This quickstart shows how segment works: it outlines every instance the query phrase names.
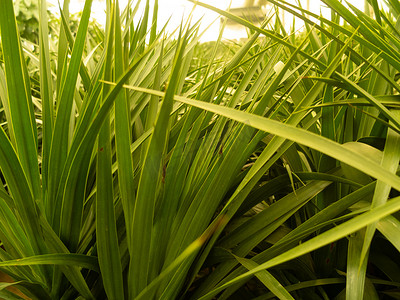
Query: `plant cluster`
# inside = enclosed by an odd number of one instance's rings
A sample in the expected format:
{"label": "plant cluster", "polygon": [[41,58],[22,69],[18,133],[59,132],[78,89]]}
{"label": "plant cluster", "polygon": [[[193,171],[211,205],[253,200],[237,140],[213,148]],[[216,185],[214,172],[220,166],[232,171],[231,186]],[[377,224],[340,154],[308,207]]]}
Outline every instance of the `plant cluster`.
{"label": "plant cluster", "polygon": [[[365,299],[398,299],[400,284],[400,179],[398,175],[400,139],[400,59],[399,0],[387,0],[388,11],[380,10],[377,0],[368,0],[370,11],[363,12],[338,0],[322,0],[332,11],[328,19],[281,0],[270,0],[276,10],[288,11],[305,23],[303,34],[287,32],[278,16],[257,26],[233,14],[196,1],[192,1],[248,28],[249,38],[239,43],[222,41],[223,24],[218,41],[200,44],[199,22],[183,21],[175,35],[157,29],[158,1],[147,0],[140,20],[135,22],[141,1],[130,1],[124,10],[120,12],[118,0],[107,0],[105,30],[90,22],[91,0],[87,0],[76,26],[71,26],[67,0],[61,10],[59,27],[49,23],[46,0],[39,0],[36,14],[38,23],[37,38],[22,36],[13,0],[2,0],[0,27],[2,59],[0,63],[0,242],[0,269],[13,280],[0,283],[0,298],[5,299],[238,299]],[[56,29],[57,36],[48,33]]]}

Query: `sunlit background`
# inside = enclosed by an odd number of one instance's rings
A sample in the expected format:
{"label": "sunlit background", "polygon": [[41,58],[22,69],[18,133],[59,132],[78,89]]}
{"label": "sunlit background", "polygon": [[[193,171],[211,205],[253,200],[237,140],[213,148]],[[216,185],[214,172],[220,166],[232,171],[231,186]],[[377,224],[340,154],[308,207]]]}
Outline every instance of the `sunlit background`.
{"label": "sunlit background", "polygon": [[[192,12],[193,16],[193,22],[201,18],[201,30],[203,31],[207,28],[202,37],[202,41],[208,41],[217,39],[221,22],[218,14],[199,6],[192,11],[194,4],[186,0],[159,0],[159,7],[158,24],[160,29],[168,20],[168,24],[167,31],[172,32],[180,25],[182,20]],[[230,6],[232,9],[246,7],[258,7],[267,16],[272,13],[271,4],[264,0],[203,0],[203,2],[225,10]],[[307,9],[312,12],[318,14],[322,13],[324,16],[329,18],[329,11],[323,3],[319,0],[300,0],[302,7]],[[247,36],[246,30],[242,27],[231,24],[224,30],[224,39],[239,39]],[[101,24],[104,24],[105,12],[105,0],[95,0],[92,6],[92,17]],[[84,0],[71,0],[70,9],[70,13],[75,13],[83,9]],[[280,16],[287,30],[293,27],[293,17],[287,13]],[[349,0],[353,5],[362,10],[364,9],[364,0]],[[301,30],[303,24],[299,19],[294,22],[296,30]],[[52,9],[56,13],[58,5],[57,0],[48,1],[54,5]],[[126,6],[127,0],[120,0],[121,9]],[[287,0],[288,3],[297,3],[299,0]],[[142,1],[142,9],[146,1]]]}

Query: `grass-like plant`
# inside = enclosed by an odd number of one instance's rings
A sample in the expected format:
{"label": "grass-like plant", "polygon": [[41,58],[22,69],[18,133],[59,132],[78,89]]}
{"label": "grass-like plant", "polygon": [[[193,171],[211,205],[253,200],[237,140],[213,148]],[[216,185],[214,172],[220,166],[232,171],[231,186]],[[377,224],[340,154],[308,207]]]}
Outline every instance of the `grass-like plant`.
{"label": "grass-like plant", "polygon": [[0,298],[20,300],[22,295],[7,289],[12,286],[31,299],[289,299],[357,299],[395,296],[400,285],[399,240],[400,180],[398,176],[400,119],[399,110],[400,34],[396,21],[400,13],[399,1],[387,1],[389,12],[380,11],[376,0],[368,1],[371,11],[362,12],[337,0],[324,0],[331,9],[331,18],[327,19],[280,0],[269,1],[278,9],[288,11],[305,22],[305,31],[300,34],[286,31],[278,17],[269,18],[260,26],[206,4],[195,2],[249,28],[250,36],[245,42],[235,44],[222,41],[223,26],[218,40],[208,46],[199,44],[199,24],[182,21],[177,38],[156,30],[158,1],[147,1],[140,22],[134,22],[140,3],[131,1],[121,13],[118,1],[107,0],[105,31],[89,23],[92,0],[86,0],[76,33],[69,28],[68,1],[64,1],[57,44],[49,36],[46,0],[39,0],[39,44],[33,47],[19,37],[12,0],[3,0],[0,15],[2,60],[0,67],[1,128],[0,133],[0,242],[0,269],[13,278],[13,283],[0,283]]}

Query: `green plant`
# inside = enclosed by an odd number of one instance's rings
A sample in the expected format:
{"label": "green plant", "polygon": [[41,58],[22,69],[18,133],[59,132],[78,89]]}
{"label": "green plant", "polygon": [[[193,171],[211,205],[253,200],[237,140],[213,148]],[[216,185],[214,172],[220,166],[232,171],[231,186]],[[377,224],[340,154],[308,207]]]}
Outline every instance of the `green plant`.
{"label": "green plant", "polygon": [[[107,1],[106,28],[88,33],[91,0],[86,1],[77,32],[69,28],[68,0],[64,5],[57,48],[49,40],[46,1],[39,1],[39,51],[22,50],[11,0],[5,0],[0,15],[1,42],[4,60],[0,75],[0,94],[3,122],[0,131],[0,166],[3,185],[0,185],[0,267],[16,281],[1,286],[0,297],[13,300],[19,297],[5,288],[12,284],[32,299],[214,299],[270,299],[323,299],[336,298],[362,299],[364,291],[373,297],[394,294],[386,287],[399,286],[398,220],[400,180],[396,174],[399,161],[398,71],[398,33],[394,19],[400,11],[398,1],[388,1],[393,8],[391,13],[380,12],[376,1],[372,1],[375,19],[353,8],[348,9],[336,0],[325,1],[332,10],[332,20],[313,15],[319,22],[312,21],[305,10],[281,1],[272,1],[276,6],[298,16],[307,24],[304,37],[287,34],[278,17],[272,25],[269,19],[259,27],[229,13],[197,2],[247,27],[252,34],[244,44],[224,44],[221,37],[211,45],[200,45],[198,23],[182,22],[177,39],[157,31],[157,2],[146,1],[144,14],[137,24],[132,21],[140,2],[132,3],[120,14],[118,1]],[[382,155],[382,160],[362,154],[359,148]],[[28,71],[26,56],[36,65],[36,72]],[[368,261],[378,271],[367,270]],[[371,150],[365,143],[380,149]],[[341,27],[343,18],[348,24]]]}

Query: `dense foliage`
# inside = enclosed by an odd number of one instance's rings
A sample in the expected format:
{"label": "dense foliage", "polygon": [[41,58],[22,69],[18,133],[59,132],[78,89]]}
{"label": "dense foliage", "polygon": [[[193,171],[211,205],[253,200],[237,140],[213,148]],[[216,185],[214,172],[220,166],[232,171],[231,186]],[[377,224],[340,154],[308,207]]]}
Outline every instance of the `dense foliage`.
{"label": "dense foliage", "polygon": [[182,299],[365,299],[398,299],[400,284],[400,179],[397,173],[400,159],[400,75],[400,1],[388,0],[389,11],[381,11],[376,0],[369,0],[366,13],[336,0],[323,0],[331,10],[331,18],[327,19],[280,0],[271,0],[277,10],[286,10],[306,24],[302,33],[287,32],[276,15],[259,26],[203,3],[197,3],[247,27],[250,37],[242,42],[222,41],[222,33],[216,42],[200,44],[199,23],[182,22],[176,36],[157,30],[157,1],[147,1],[140,21],[134,22],[140,1],[133,1],[120,13],[118,0],[107,0],[105,30],[90,22],[91,0],[87,0],[79,21],[69,16],[66,0],[59,21],[49,21],[46,0],[40,0],[32,15],[37,17],[37,31],[26,31],[32,24],[17,23],[18,14],[12,0],[2,0],[0,23],[2,59],[0,63],[0,180],[0,269],[14,279],[12,283],[0,283],[0,297],[6,299]]}

